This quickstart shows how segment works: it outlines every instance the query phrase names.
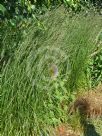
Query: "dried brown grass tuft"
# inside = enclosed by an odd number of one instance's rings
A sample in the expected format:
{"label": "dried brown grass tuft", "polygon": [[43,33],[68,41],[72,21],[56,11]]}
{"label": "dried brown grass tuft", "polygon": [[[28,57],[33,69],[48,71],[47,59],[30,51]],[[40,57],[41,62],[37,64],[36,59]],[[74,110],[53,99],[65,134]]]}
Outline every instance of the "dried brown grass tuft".
{"label": "dried brown grass tuft", "polygon": [[88,117],[102,117],[102,85],[99,86],[95,89],[94,90],[90,90],[86,92],[80,96],[79,95],[73,104],[72,103],[71,111],[74,112],[78,110],[80,114],[83,114],[87,116]]}

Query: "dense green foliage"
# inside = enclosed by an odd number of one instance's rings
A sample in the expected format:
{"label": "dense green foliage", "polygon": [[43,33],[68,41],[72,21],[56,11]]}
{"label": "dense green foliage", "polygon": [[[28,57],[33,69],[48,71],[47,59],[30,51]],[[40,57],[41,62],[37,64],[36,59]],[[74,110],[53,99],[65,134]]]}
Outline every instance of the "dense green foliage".
{"label": "dense green foliage", "polygon": [[[59,9],[53,10],[40,17],[40,21],[35,22],[25,23],[24,30],[23,29],[24,22],[20,24],[23,27],[18,26],[14,26],[8,27],[3,24],[3,28],[2,33],[3,34],[2,41],[1,56],[2,56],[1,79],[1,86],[2,90],[1,97],[2,95],[1,104],[2,109],[1,126],[1,136],[12,136],[16,135],[27,136],[35,134],[35,136],[40,135],[41,131],[46,131],[47,127],[45,126],[56,125],[62,122],[66,122],[71,120],[67,113],[67,107],[65,106],[62,110],[63,104],[67,105],[73,100],[78,89],[88,87],[88,83],[90,79],[87,75],[87,71],[88,63],[90,59],[90,54],[94,52],[95,46],[95,40],[102,26],[101,20],[101,16],[90,12],[90,14],[86,16],[84,13],[80,13],[79,15],[71,16],[61,7]],[[52,65],[56,66],[58,71],[58,75],[53,80],[51,72]],[[5,58],[7,54],[7,61]],[[101,63],[101,56],[100,61]]]}
{"label": "dense green foliage", "polygon": [[101,29],[95,40],[96,41],[95,45],[95,49],[93,53],[92,52],[91,56],[88,69],[89,70],[88,74],[90,75],[91,87],[94,86],[98,85],[98,84],[102,83],[102,31]]}
{"label": "dense green foliage", "polygon": [[37,13],[42,14],[48,9],[50,9],[62,4],[63,4],[70,9],[75,11],[79,11],[85,7],[86,7],[90,8],[89,7],[90,4],[96,6],[98,8],[102,8],[102,4],[101,0],[13,0],[15,1],[9,0],[1,0],[0,5],[0,18],[4,19],[5,18],[12,18],[12,17],[16,19],[24,17],[30,17],[34,14]]}
{"label": "dense green foliage", "polygon": [[32,23],[36,22],[35,23],[38,27],[39,21],[33,18],[34,19],[23,19],[22,21],[20,20],[21,21],[10,20],[2,21],[0,24],[0,39],[1,43],[0,48],[0,71],[7,62],[10,59],[8,58],[13,58],[14,56],[14,52],[17,47],[18,47],[20,41],[21,43],[23,36],[24,32],[25,34],[26,28],[28,28]]}
{"label": "dense green foliage", "polygon": [[97,84],[102,83],[102,47],[100,51],[100,52],[93,57],[93,59],[91,59],[91,68],[90,66],[91,70],[91,85],[94,86],[99,85]]}

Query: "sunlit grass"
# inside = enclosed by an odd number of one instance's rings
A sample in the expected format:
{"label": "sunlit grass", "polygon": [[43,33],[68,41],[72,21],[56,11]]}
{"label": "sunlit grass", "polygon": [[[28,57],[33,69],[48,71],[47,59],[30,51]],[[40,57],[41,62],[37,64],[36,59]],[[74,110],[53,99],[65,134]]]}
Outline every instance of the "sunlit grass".
{"label": "sunlit grass", "polygon": [[[1,126],[1,132],[2,136],[12,136],[16,135],[21,136],[28,136],[32,135],[39,136],[41,129],[44,131],[46,130],[46,125],[55,125],[61,122],[67,122],[68,119],[67,110],[63,111],[64,110],[60,108],[63,101],[68,103],[73,100],[73,96],[71,94],[72,91],[75,92],[78,88],[87,87],[87,79],[85,74],[90,53],[93,51],[94,47],[95,39],[98,33],[102,27],[101,18],[99,15],[94,15],[94,13],[90,13],[85,18],[84,13],[70,17],[68,13],[61,8],[58,9],[50,12],[41,18],[42,24],[37,25],[33,24],[29,27],[24,36],[23,42],[20,42],[16,49],[14,50],[13,59],[11,58],[6,65],[2,70],[1,87],[2,94],[1,104],[2,109]],[[50,73],[51,66],[52,64],[56,66],[57,72],[58,72],[56,78],[53,80]]]}

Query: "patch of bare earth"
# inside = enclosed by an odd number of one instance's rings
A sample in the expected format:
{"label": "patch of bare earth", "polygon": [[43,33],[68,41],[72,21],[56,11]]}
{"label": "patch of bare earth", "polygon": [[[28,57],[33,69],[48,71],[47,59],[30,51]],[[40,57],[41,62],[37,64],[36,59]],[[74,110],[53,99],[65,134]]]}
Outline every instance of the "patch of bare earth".
{"label": "patch of bare earth", "polygon": [[53,133],[50,133],[50,136],[80,136],[80,132],[77,131],[73,129],[70,125],[66,124],[60,124],[60,125],[56,127],[53,129]]}

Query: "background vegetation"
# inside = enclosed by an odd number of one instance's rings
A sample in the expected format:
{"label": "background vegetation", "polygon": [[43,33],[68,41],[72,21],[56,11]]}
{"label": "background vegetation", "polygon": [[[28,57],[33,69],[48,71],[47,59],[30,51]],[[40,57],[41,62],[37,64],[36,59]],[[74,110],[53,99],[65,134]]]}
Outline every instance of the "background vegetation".
{"label": "background vegetation", "polygon": [[102,8],[102,4],[101,0],[13,0],[15,1],[9,0],[1,0],[0,5],[0,11],[1,15],[0,16],[2,19],[7,18],[12,18],[12,17],[16,19],[19,19],[23,17],[21,16],[26,17],[30,17],[36,13],[43,14],[45,13],[46,9],[51,9],[59,5],[64,4],[65,7],[70,7],[68,8],[75,11],[79,11],[85,7],[89,8],[90,6],[90,4],[95,6],[99,9]]}

